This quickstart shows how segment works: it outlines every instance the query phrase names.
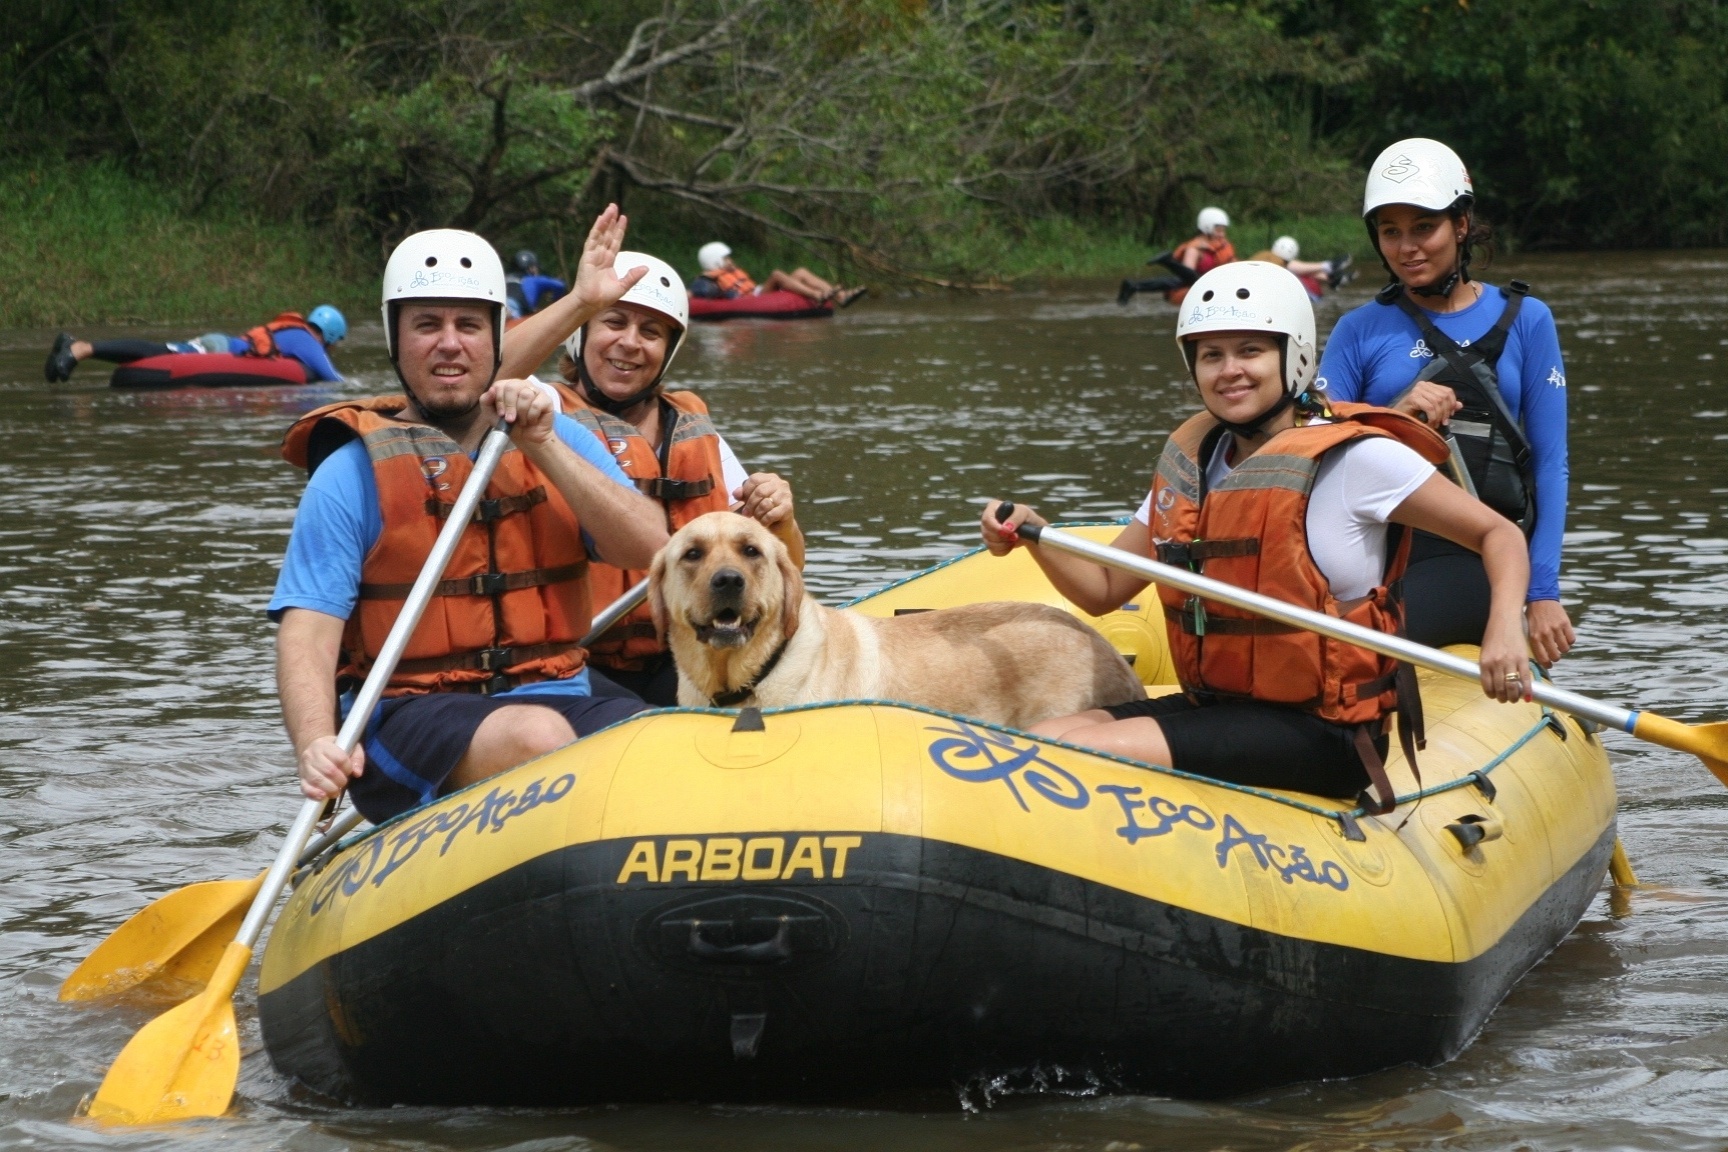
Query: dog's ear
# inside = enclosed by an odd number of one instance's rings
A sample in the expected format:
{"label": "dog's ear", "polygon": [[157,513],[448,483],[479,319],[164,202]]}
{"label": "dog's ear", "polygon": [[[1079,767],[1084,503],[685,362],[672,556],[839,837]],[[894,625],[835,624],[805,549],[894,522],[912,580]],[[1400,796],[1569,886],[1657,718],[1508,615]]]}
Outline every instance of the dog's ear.
{"label": "dog's ear", "polygon": [[805,590],[803,578],[797,566],[791,560],[789,550],[776,536],[774,540],[774,554],[781,579],[783,600],[782,615],[784,637],[789,640],[799,628],[802,602]]}
{"label": "dog's ear", "polygon": [[668,564],[670,544],[655,554],[648,572],[648,597],[652,619],[657,638],[663,643],[666,638],[669,619],[663,586]]}

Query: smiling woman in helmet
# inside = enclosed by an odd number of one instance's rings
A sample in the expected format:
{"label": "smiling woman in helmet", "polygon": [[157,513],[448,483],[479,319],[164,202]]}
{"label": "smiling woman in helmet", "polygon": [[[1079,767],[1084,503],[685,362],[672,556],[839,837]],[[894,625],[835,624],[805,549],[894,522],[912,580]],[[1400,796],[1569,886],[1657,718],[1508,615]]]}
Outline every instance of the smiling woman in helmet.
{"label": "smiling woman in helmet", "polygon": [[[1526,671],[1519,607],[1529,570],[1516,527],[1437,475],[1447,450],[1436,435],[1408,416],[1362,405],[1330,405],[1310,388],[1316,371],[1315,323],[1307,292],[1292,274],[1269,263],[1241,262],[1216,269],[1197,280],[1181,312],[1176,336],[1205,410],[1176,429],[1163,449],[1150,494],[1114,546],[1383,631],[1396,632],[1400,614],[1395,590],[1406,561],[1408,529],[1423,528],[1482,554],[1493,582],[1494,610],[1482,641],[1483,688],[1504,702],[1523,696]],[[1413,706],[1414,681],[1387,659],[1228,608],[1160,589],[1183,693],[1052,719],[1034,727],[1035,733],[1218,779],[1344,797],[1373,784],[1370,805],[1383,810],[1392,798],[1383,770],[1389,714]],[[1101,615],[1138,596],[1146,582],[1077,557],[1030,546],[1036,561],[1063,595],[1086,612]],[[1018,525],[1047,521],[1021,506],[999,528],[993,501],[982,519],[983,542],[997,556],[1019,544]]]}
{"label": "smiling woman in helmet", "polygon": [[[1516,279],[1497,289],[1471,277],[1472,257],[1489,232],[1475,216],[1473,183],[1461,160],[1446,144],[1420,138],[1401,141],[1382,152],[1368,172],[1363,210],[1365,223],[1392,278],[1375,300],[1343,316],[1332,334],[1320,367],[1320,384],[1332,398],[1390,406],[1424,419],[1455,443],[1472,487],[1482,500],[1520,526],[1528,539],[1531,574],[1526,607],[1530,649],[1543,665],[1558,661],[1573,645],[1575,633],[1560,600],[1559,571],[1568,489],[1565,369],[1555,324],[1549,308]],[[1478,558],[1444,540],[1418,532],[1406,585],[1411,638],[1432,645],[1472,642],[1490,610],[1488,582]]]}
{"label": "smiling woman in helmet", "polygon": [[[668,391],[663,383],[688,330],[688,296],[681,278],[669,264],[653,256],[590,244],[572,296],[514,328],[506,338],[505,369],[527,374],[561,343],[564,351],[555,388],[565,408],[606,446],[621,469],[661,508],[666,527],[672,532],[704,513],[735,507],[765,525],[786,544],[794,562],[802,566],[805,548],[789,483],[774,473],[747,473],[710,419],[706,404],[692,391]],[[657,636],[645,604],[604,635],[591,647],[591,658],[607,677],[653,704],[676,705],[677,677],[670,653]],[[595,564],[589,573],[598,604],[607,603],[645,577],[644,570]],[[622,297],[595,311],[587,284],[609,274],[625,281],[642,270]],[[623,220],[609,223],[621,244]]]}

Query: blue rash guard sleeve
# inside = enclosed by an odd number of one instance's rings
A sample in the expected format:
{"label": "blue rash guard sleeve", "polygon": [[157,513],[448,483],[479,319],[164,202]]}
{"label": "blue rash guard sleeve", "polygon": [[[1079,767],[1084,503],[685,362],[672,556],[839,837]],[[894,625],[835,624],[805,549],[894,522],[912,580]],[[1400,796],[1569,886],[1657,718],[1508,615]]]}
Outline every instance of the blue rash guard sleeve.
{"label": "blue rash guard sleeve", "polygon": [[[1559,573],[1567,505],[1568,468],[1565,369],[1551,309],[1539,299],[1526,296],[1497,366],[1500,392],[1509,410],[1522,426],[1531,448],[1538,522],[1530,543],[1531,575],[1527,600],[1559,599]],[[1331,335],[1319,366],[1320,383],[1331,399],[1389,406],[1410,386],[1434,357],[1414,322],[1398,307],[1371,301],[1342,316]],[[1487,334],[1502,314],[1506,299],[1498,289],[1485,284],[1482,298],[1462,311],[1444,314],[1430,313],[1430,320],[1447,335],[1464,347]]]}
{"label": "blue rash guard sleeve", "polygon": [[324,344],[315,335],[300,329],[287,328],[274,333],[275,344],[282,354],[297,360],[305,366],[310,382],[341,382],[342,378],[329,359]]}
{"label": "blue rash guard sleeve", "polygon": [[365,448],[359,440],[351,440],[326,458],[309,479],[297,511],[275,592],[266,611],[277,622],[287,608],[305,608],[347,621],[355,608],[364,561],[382,532],[382,519],[375,479]]}

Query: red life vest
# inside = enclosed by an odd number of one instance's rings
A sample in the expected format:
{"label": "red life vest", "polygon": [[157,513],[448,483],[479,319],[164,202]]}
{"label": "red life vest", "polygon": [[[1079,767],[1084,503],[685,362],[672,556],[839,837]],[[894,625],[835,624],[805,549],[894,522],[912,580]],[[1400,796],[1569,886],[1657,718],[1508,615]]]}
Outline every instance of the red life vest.
{"label": "red life vest", "polygon": [[[1187,251],[1196,250],[1200,253],[1195,269],[1196,275],[1203,275],[1218,266],[1236,261],[1235,249],[1229,240],[1215,241],[1204,235],[1194,237],[1178,245],[1173,251],[1172,256],[1180,263]],[[1171,304],[1180,304],[1188,292],[1187,286],[1167,291],[1164,296]]]}
{"label": "red life vest", "polygon": [[[1307,535],[1307,508],[1322,456],[1348,443],[1370,437],[1395,438],[1438,466],[1450,459],[1446,444],[1432,431],[1408,415],[1368,405],[1340,403],[1331,407],[1335,422],[1309,424],[1278,433],[1209,493],[1203,489],[1207,459],[1224,430],[1207,412],[1188,419],[1166,442],[1154,477],[1152,535],[1159,559],[1232,585],[1383,632],[1399,634],[1403,620],[1398,587],[1408,562],[1410,534],[1399,525],[1388,525],[1388,559],[1382,583],[1367,595],[1343,604],[1333,596],[1329,581],[1312,558]],[[1328,721],[1379,734],[1382,717],[1397,707],[1418,708],[1413,675],[1388,657],[1160,585],[1172,655],[1183,689],[1198,697],[1244,698],[1305,709]],[[1420,740],[1419,713],[1405,728],[1415,742]],[[1377,755],[1365,768],[1383,779]],[[1390,785],[1383,787],[1382,803],[1390,803]]]}
{"label": "red life vest", "polygon": [[[452,691],[494,693],[532,681],[570,678],[584,666],[585,652],[576,644],[590,626],[587,562],[576,515],[544,475],[514,445],[506,451],[390,681],[386,696]],[[384,527],[364,562],[357,606],[345,628],[338,680],[363,680],[373,663],[473,466],[467,452],[437,428],[397,418],[407,401],[401,396],[327,404],[299,419],[285,435],[283,457],[309,472],[349,439],[359,438],[368,452],[376,480]]]}
{"label": "red life vest", "polygon": [[[669,532],[675,532],[704,513],[731,508],[731,495],[725,488],[719,438],[701,398],[687,391],[661,393],[661,447],[658,453],[633,423],[588,405],[575,388],[560,387],[567,411],[608,446],[620,468],[635,481],[639,489],[663,505]],[[656,635],[649,606],[644,602],[591,645],[591,658],[596,665],[621,670],[641,670],[649,659],[665,651],[665,645]],[[593,603],[603,608],[638,583],[646,574],[593,561],[588,574]]]}
{"label": "red life vest", "polygon": [[281,313],[269,322],[249,329],[244,336],[249,345],[248,355],[268,358],[282,355],[275,342],[274,334],[285,329],[302,329],[322,341],[322,335],[299,313],[290,311]]}

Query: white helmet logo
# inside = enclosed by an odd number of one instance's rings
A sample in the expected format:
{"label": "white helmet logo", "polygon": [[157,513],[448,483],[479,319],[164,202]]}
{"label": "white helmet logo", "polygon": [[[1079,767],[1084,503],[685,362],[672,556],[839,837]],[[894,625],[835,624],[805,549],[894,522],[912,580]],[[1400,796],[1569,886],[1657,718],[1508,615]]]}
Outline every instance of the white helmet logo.
{"label": "white helmet logo", "polygon": [[1419,173],[1419,167],[1405,154],[1400,154],[1380,173],[1381,177],[1395,183],[1400,183]]}
{"label": "white helmet logo", "polygon": [[473,291],[481,290],[483,286],[479,277],[471,274],[434,271],[429,274],[421,270],[417,270],[409,284],[410,289],[427,288],[448,285]]}

